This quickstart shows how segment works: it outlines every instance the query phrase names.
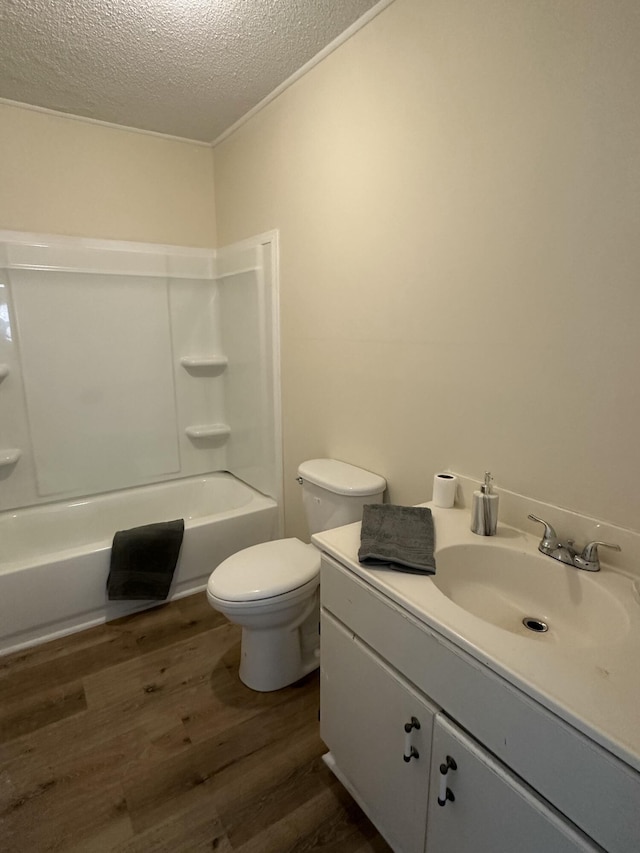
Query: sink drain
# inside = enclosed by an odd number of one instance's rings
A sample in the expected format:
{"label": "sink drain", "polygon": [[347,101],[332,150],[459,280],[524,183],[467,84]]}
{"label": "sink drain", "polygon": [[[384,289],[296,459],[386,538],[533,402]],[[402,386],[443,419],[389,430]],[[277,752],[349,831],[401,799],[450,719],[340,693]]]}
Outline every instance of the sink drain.
{"label": "sink drain", "polygon": [[549,630],[548,624],[542,620],[536,618],[530,617],[526,617],[522,620],[525,627],[530,630],[536,633],[543,633]]}

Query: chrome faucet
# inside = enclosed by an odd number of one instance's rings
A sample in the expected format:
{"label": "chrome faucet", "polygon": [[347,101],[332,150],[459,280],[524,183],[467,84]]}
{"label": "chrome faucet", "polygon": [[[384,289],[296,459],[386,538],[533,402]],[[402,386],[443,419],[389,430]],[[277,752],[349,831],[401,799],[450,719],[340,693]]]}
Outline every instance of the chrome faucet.
{"label": "chrome faucet", "polygon": [[559,540],[554,528],[546,521],[531,514],[527,517],[544,525],[544,532],[538,548],[541,553],[566,564],[582,570],[595,572],[600,570],[598,546],[610,548],[617,551],[621,551],[621,547],[617,544],[595,541],[588,543],[580,553],[574,548],[575,540],[569,539],[564,543]]}

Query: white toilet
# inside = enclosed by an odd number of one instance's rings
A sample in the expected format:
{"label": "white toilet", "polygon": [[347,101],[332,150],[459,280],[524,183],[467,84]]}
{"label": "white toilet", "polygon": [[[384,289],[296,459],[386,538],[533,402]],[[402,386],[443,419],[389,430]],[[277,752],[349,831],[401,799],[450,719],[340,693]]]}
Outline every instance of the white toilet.
{"label": "white toilet", "polygon": [[[319,666],[319,593],[320,555],[316,548],[295,538],[261,543],[238,552],[222,562],[211,574],[207,587],[207,598],[212,607],[243,628],[239,677],[250,688],[263,692],[277,690],[299,679]],[[310,532],[315,533],[361,520],[363,506],[368,503],[381,503],[386,484],[384,478],[346,463],[329,459],[316,459],[302,463],[298,470],[298,482],[302,485],[303,503]]]}

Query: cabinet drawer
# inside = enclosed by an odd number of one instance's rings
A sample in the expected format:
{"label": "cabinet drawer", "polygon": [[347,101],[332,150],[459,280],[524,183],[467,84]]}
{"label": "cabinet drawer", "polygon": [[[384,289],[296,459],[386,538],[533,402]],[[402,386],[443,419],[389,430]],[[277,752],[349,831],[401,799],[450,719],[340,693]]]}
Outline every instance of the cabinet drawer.
{"label": "cabinet drawer", "polygon": [[636,853],[640,848],[640,775],[583,735],[401,608],[330,557],[322,555],[321,605],[351,629],[366,643],[522,778],[610,853]]}

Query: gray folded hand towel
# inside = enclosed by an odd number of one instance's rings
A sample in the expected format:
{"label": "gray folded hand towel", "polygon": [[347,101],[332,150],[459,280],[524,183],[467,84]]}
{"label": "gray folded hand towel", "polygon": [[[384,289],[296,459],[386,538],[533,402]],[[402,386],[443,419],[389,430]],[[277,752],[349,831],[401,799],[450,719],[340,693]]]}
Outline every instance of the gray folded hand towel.
{"label": "gray folded hand towel", "polygon": [[110,570],[107,582],[108,600],[163,600],[167,597],[179,555],[184,532],[184,519],[151,524],[117,532],[114,536],[111,553]]}
{"label": "gray folded hand towel", "polygon": [[432,514],[430,508],[382,504],[368,504],[364,506],[361,533],[361,546],[358,553],[358,558],[362,564],[383,566],[400,571],[419,574],[434,574],[436,570],[434,553],[435,537]]}

